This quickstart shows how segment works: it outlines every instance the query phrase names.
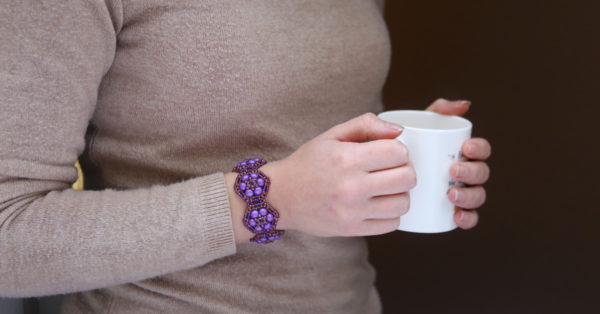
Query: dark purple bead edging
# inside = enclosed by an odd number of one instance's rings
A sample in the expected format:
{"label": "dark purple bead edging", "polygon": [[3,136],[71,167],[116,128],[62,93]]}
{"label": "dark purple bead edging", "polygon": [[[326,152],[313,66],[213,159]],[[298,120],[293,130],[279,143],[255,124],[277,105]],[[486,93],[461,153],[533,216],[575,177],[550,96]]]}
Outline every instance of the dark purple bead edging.
{"label": "dark purple bead edging", "polygon": [[280,217],[278,211],[267,202],[266,199],[270,184],[270,180],[267,175],[260,171],[259,168],[267,163],[265,159],[255,158],[238,163],[234,168],[233,171],[238,173],[234,186],[235,191],[244,201],[247,205],[242,224],[256,235],[250,240],[257,243],[269,243],[278,239],[284,234],[284,230],[276,230],[276,225]]}
{"label": "dark purple bead edging", "polygon": [[240,162],[234,167],[233,172],[241,173],[244,172],[252,170],[256,170],[267,163],[267,161],[263,159],[259,158],[253,158],[255,159],[250,159]]}

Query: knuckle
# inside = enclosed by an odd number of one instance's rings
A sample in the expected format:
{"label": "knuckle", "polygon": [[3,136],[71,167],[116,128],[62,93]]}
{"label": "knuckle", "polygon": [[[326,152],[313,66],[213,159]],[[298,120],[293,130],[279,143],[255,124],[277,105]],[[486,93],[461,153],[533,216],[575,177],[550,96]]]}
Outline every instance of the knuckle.
{"label": "knuckle", "polygon": [[412,166],[410,167],[408,167],[405,177],[405,179],[408,184],[409,188],[414,188],[417,184],[417,177],[416,172]]}
{"label": "knuckle", "polygon": [[438,98],[432,103],[435,104],[440,104],[446,101],[444,98]]}
{"label": "knuckle", "polygon": [[408,213],[410,206],[410,198],[408,193],[404,193],[401,197],[400,203],[398,207],[399,207],[400,211],[400,215],[404,215],[404,214]]}
{"label": "knuckle", "polygon": [[343,150],[338,150],[333,153],[332,161],[334,166],[340,167],[344,169],[351,167],[352,161],[352,156],[348,154]]}
{"label": "knuckle", "polygon": [[408,161],[409,157],[409,153],[408,149],[405,144],[402,143],[402,142],[394,140],[397,142],[395,146],[395,150],[394,154],[403,157],[403,160],[402,160],[404,163]]}
{"label": "knuckle", "polygon": [[376,115],[375,114],[371,112],[366,112],[368,113],[364,113],[362,116],[363,119],[368,122],[376,121],[378,119]]}
{"label": "knuckle", "polygon": [[332,160],[333,164],[336,165],[340,165],[344,163],[345,163],[346,157],[341,151],[336,151],[333,153]]}
{"label": "knuckle", "polygon": [[378,121],[379,119],[375,114],[370,112],[366,112],[368,113],[362,114],[359,118],[360,122],[362,123],[364,127],[372,126],[374,124],[380,122]]}

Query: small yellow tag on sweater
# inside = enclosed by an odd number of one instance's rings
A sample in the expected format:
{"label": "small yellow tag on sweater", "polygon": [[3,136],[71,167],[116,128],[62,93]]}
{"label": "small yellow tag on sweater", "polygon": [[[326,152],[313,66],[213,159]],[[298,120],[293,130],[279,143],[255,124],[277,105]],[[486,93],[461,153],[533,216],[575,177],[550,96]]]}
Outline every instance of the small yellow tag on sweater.
{"label": "small yellow tag on sweater", "polygon": [[78,178],[77,180],[74,184],[73,182],[72,188],[76,190],[83,190],[84,188],[84,180],[83,173],[80,166],[79,162],[77,161],[75,164],[76,170],[77,168]]}

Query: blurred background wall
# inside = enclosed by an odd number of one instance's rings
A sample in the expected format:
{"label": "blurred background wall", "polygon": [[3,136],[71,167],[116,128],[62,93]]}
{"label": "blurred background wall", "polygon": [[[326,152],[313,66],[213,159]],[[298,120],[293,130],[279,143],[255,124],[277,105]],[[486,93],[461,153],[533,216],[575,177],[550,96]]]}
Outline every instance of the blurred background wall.
{"label": "blurred background wall", "polygon": [[458,230],[443,234],[427,235],[399,232],[370,238],[371,260],[378,272],[377,283],[386,313],[599,313],[600,260],[598,256],[600,233],[599,144],[600,40],[600,1],[407,1],[387,0],[385,14],[393,46],[392,67],[383,93],[387,109],[423,108],[438,97],[472,100],[473,104],[467,117],[474,122],[473,135],[488,138],[492,144],[491,179],[487,185],[488,201],[481,209],[479,226],[469,231]]}

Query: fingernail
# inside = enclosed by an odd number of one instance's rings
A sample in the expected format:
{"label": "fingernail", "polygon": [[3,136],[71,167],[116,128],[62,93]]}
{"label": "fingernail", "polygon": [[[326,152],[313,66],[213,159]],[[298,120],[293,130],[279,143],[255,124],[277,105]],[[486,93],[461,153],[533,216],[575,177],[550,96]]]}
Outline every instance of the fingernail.
{"label": "fingernail", "polygon": [[468,169],[464,166],[460,165],[456,167],[456,171],[455,174],[456,178],[465,178],[467,175]]}
{"label": "fingernail", "polygon": [[401,132],[404,128],[401,126],[397,124],[391,123],[393,122],[387,122],[386,120],[385,125],[385,127],[390,129],[394,129],[396,131]]}
{"label": "fingernail", "polygon": [[454,201],[458,202],[462,202],[464,199],[464,193],[461,191],[457,189],[454,190],[455,195],[454,197]]}
{"label": "fingernail", "polygon": [[459,214],[458,220],[461,221],[463,221],[465,217],[465,212],[463,211],[462,210]]}
{"label": "fingernail", "polygon": [[470,107],[471,103],[470,101],[466,100],[462,100],[460,103],[460,105]]}

